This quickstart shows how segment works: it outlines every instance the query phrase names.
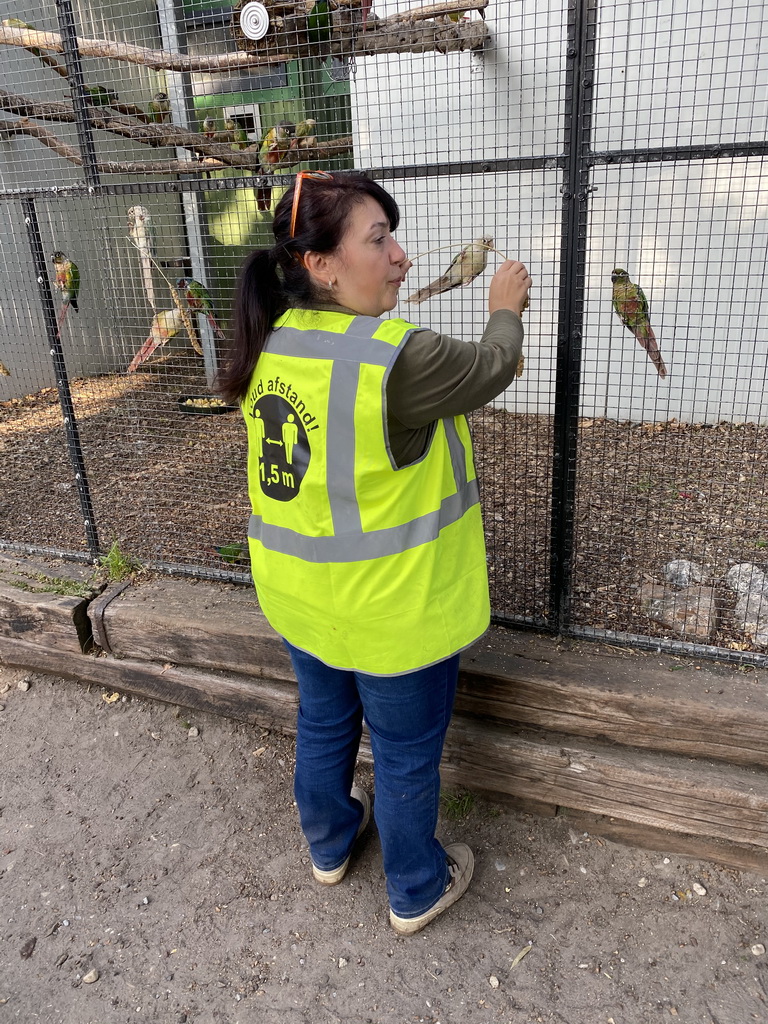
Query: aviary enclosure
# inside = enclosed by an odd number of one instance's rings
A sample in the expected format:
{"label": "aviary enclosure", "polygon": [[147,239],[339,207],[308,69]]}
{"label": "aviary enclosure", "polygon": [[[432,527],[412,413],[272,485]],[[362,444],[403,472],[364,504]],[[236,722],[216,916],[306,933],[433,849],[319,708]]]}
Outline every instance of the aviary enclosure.
{"label": "aviary enclosure", "polygon": [[238,411],[221,406],[211,387],[224,351],[233,281],[244,254],[269,241],[272,211],[287,178],[299,169],[358,168],[384,183],[402,207],[399,241],[416,261],[403,297],[441,275],[461,247],[485,235],[493,240],[486,271],[472,283],[399,307],[393,314],[471,340],[481,336],[488,280],[503,256],[522,258],[534,276],[521,375],[502,398],[472,416],[487,533],[493,605],[498,622],[764,664],[768,661],[768,316],[764,297],[768,240],[768,12],[762,0],[462,0],[423,5],[362,0],[265,0],[264,6],[189,0],[56,0],[4,4],[0,40],[0,205],[3,243],[0,276],[0,539],[4,548],[96,560],[117,542],[121,551],[153,569],[246,582],[245,434]]}

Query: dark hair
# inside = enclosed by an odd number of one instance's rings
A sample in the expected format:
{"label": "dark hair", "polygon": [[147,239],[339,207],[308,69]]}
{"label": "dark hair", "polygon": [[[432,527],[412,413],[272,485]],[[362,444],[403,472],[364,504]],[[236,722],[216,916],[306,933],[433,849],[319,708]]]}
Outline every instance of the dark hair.
{"label": "dark hair", "polygon": [[235,288],[233,310],[233,341],[227,363],[217,376],[216,389],[228,402],[236,402],[245,397],[251,376],[276,319],[293,305],[306,306],[318,298],[309,274],[300,258],[308,251],[326,254],[333,252],[341,244],[352,209],[370,196],[383,207],[393,232],[399,224],[399,211],[396,201],[379,185],[359,172],[334,172],[331,179],[304,178],[303,182],[294,239],[289,234],[295,183],[285,193],[277,205],[273,223],[275,245],[271,250],[255,250],[244,262]]}

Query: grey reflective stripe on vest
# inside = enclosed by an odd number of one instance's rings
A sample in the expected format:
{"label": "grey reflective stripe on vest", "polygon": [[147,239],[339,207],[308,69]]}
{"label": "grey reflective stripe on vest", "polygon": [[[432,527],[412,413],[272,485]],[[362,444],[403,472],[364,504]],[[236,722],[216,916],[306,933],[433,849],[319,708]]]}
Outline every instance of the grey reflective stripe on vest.
{"label": "grey reflective stripe on vest", "polygon": [[399,348],[391,344],[371,337],[370,329],[362,330],[357,320],[380,325],[380,321],[365,317],[354,318],[347,332],[340,334],[313,329],[303,330],[288,326],[280,326],[270,335],[266,351],[270,354],[286,355],[309,359],[332,359],[387,367]]}
{"label": "grey reflective stripe on vest", "polygon": [[364,533],[314,537],[301,534],[286,528],[264,523],[260,516],[251,515],[247,536],[259,541],[268,549],[297,557],[308,562],[327,563],[360,561],[394,555],[436,540],[441,530],[459,520],[468,509],[479,502],[479,489],[476,479],[466,483],[462,491],[451,495],[444,499],[439,509],[398,526]]}
{"label": "grey reflective stripe on vest", "polygon": [[[247,536],[261,542],[267,549],[298,557],[308,562],[352,562],[393,555],[433,541],[438,537],[440,530],[460,519],[480,499],[477,480],[467,481],[465,449],[452,418],[443,420],[457,492],[443,499],[439,509],[397,526],[364,533],[355,488],[355,439],[354,418],[361,363],[387,367],[393,361],[411,331],[406,331],[397,347],[370,337],[381,321],[366,317],[355,317],[344,334],[315,330],[300,330],[288,326],[277,329],[270,337],[267,352],[308,359],[334,359],[329,395],[326,453],[327,484],[334,532],[332,536],[309,536],[277,525],[264,523],[261,516],[251,515]],[[334,439],[332,448],[327,441]]]}

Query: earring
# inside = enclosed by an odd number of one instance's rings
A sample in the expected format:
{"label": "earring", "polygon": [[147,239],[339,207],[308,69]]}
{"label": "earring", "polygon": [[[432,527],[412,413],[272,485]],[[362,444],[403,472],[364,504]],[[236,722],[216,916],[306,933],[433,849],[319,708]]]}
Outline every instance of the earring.
{"label": "earring", "polygon": [[332,279],[328,281],[328,286],[329,290],[333,290],[335,283]]}

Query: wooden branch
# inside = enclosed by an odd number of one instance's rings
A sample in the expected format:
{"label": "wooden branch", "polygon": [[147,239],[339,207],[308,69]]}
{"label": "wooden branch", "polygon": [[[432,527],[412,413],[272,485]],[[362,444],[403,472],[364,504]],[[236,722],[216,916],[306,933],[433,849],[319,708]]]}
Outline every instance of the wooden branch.
{"label": "wooden branch", "polygon": [[6,132],[10,135],[21,134],[33,137],[65,159],[77,165],[82,165],[82,158],[77,150],[63,142],[45,128],[32,124],[26,119],[13,122],[0,120],[0,132]]}
{"label": "wooden branch", "polygon": [[[235,70],[260,64],[279,63],[296,58],[296,54],[263,55],[240,52],[212,56],[192,56],[104,40],[78,37],[77,44],[80,55],[87,57],[105,57],[145,66],[155,70],[163,70],[197,72]],[[0,44],[19,46],[26,48],[35,47],[61,53],[64,49],[60,34],[0,26]]]}
{"label": "wooden branch", "polygon": [[482,12],[487,8],[489,0],[467,0],[463,2],[459,0],[445,0],[445,2],[440,2],[416,8],[403,12],[399,12],[375,23],[374,30],[378,30],[402,23],[409,23],[454,14],[462,14],[471,10]]}
{"label": "wooden branch", "polygon": [[[397,52],[424,52],[435,50],[442,52],[482,49],[490,33],[483,21],[445,21],[403,22],[399,20],[354,36],[343,34],[332,40],[327,52],[342,59],[353,54],[360,56]],[[216,72],[284,62],[302,57],[317,56],[317,45],[304,44],[284,52],[269,46],[214,56],[193,56],[98,39],[78,38],[77,43],[80,54],[87,57],[105,57],[145,66],[155,70],[198,72]],[[0,26],[0,44],[64,51],[60,34]]]}
{"label": "wooden branch", "polygon": [[[97,169],[100,173],[111,174],[201,173],[229,168],[246,170],[261,173],[259,146],[254,146],[246,150],[232,151],[230,145],[209,142],[204,136],[178,130],[179,134],[203,140],[200,146],[209,156],[204,162],[179,160],[157,161],[102,161],[97,163]],[[9,135],[25,135],[33,137],[65,159],[79,166],[83,164],[79,152],[59,139],[53,133],[42,127],[33,124],[25,117],[17,121],[0,120],[0,132],[5,132]],[[352,137],[343,137],[312,148],[292,151],[296,158],[285,162],[283,166],[293,166],[301,162],[326,160],[351,152],[353,147]],[[136,132],[120,132],[135,141],[166,147],[180,145],[196,150],[198,144],[169,141],[164,137],[152,139],[142,138],[137,133],[145,132],[145,126],[133,126]],[[269,175],[273,184],[281,184],[281,175]],[[149,124],[146,128],[161,131],[165,126]]]}

